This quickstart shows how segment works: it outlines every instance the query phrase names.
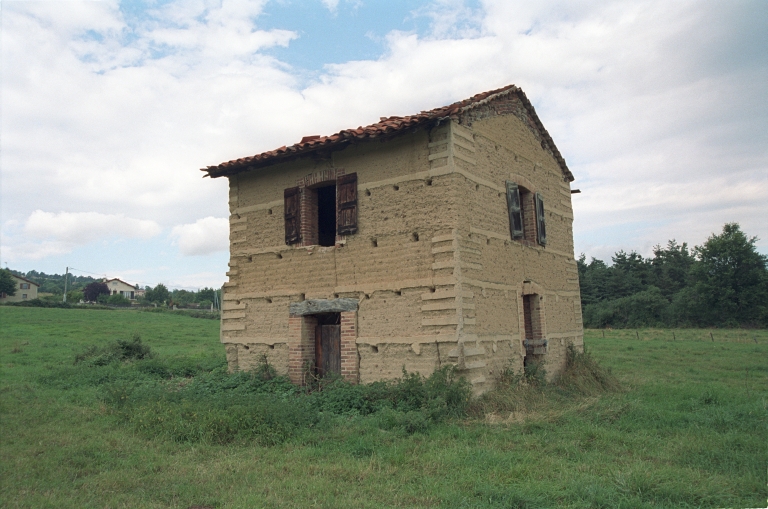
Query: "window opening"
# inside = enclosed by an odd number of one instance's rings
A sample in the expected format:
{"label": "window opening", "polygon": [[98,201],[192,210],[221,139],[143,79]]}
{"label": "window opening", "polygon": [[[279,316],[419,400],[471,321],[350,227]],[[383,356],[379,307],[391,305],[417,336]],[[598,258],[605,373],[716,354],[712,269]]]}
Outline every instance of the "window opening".
{"label": "window opening", "polygon": [[317,188],[318,200],[318,242],[320,246],[334,246],[336,238],[336,189],[335,185]]}
{"label": "window opening", "polygon": [[540,193],[534,193],[514,182],[506,181],[506,189],[511,238],[515,240],[521,240],[525,243],[537,243],[543,246],[546,242],[546,234],[544,216],[544,206],[543,199]]}
{"label": "window opening", "polygon": [[523,342],[525,349],[524,366],[540,362],[546,352],[547,342],[543,337],[542,308],[539,294],[523,295],[524,340]]}

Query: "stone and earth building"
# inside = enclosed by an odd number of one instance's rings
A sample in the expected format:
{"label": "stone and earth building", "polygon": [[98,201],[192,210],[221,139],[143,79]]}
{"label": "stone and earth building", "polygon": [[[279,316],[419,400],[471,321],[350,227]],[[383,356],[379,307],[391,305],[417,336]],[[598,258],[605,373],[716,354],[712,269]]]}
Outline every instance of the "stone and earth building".
{"label": "stone and earth building", "polygon": [[229,281],[224,286],[221,336],[230,369],[252,370],[264,359],[296,383],[306,383],[308,377],[336,373],[349,381],[362,383],[399,377],[404,369],[426,375],[449,363],[471,382],[476,393],[489,389],[505,367],[520,372],[527,362],[543,362],[550,378],[563,369],[568,345],[583,349],[580,295],[572,232],[571,172],[522,90],[512,85],[443,107],[406,117],[381,118],[378,123],[325,136],[307,136],[295,145],[205,168],[206,176],[229,179],[230,235]]}

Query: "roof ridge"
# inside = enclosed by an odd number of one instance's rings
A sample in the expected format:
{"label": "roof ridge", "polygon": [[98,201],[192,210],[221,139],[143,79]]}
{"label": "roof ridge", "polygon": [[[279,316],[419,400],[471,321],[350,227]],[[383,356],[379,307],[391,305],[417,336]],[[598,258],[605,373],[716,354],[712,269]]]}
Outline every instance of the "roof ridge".
{"label": "roof ridge", "polygon": [[237,159],[201,169],[208,176],[213,178],[235,174],[250,167],[258,167],[276,163],[286,158],[294,157],[300,153],[308,153],[323,148],[343,147],[352,142],[392,135],[414,128],[429,122],[439,121],[484,105],[497,98],[513,93],[517,94],[531,115],[535,125],[548,145],[566,177],[573,181],[573,176],[553,141],[536,114],[533,106],[520,88],[512,84],[504,87],[476,94],[467,99],[429,110],[423,110],[416,115],[380,117],[378,122],[365,126],[359,126],[353,129],[345,129],[328,136],[316,135],[304,136],[299,142],[289,146],[284,146],[252,156]]}

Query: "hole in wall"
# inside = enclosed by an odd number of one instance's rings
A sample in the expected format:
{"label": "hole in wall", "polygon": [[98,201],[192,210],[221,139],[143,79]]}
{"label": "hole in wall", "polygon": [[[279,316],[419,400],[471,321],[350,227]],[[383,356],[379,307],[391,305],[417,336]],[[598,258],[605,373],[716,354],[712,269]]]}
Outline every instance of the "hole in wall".
{"label": "hole in wall", "polygon": [[379,351],[378,346],[374,345],[371,345],[371,349],[373,353],[378,353]]}
{"label": "hole in wall", "polygon": [[339,298],[339,294],[337,293],[335,293],[333,294],[334,298]]}
{"label": "hole in wall", "polygon": [[475,186],[475,190],[478,191],[479,191],[480,187],[479,184],[476,184]]}
{"label": "hole in wall", "polygon": [[498,197],[501,197],[502,195],[502,193],[498,193]]}
{"label": "hole in wall", "polygon": [[274,350],[275,346],[274,344],[270,344],[269,346],[268,344],[268,348],[271,350]]}
{"label": "hole in wall", "polygon": [[271,208],[267,210],[267,214],[270,215],[274,214],[273,213],[273,211]]}
{"label": "hole in wall", "polygon": [[419,235],[417,232],[413,232],[411,236],[412,241],[418,242],[419,240]]}
{"label": "hole in wall", "polygon": [[243,345],[244,349],[246,350],[250,350],[250,349],[249,345],[245,344],[247,345]]}
{"label": "hole in wall", "polygon": [[402,291],[401,290],[397,290],[396,292],[395,290],[395,295],[400,296],[402,295]]}
{"label": "hole in wall", "polygon": [[271,304],[273,302],[271,298],[266,298],[266,303]]}
{"label": "hole in wall", "polygon": [[433,182],[434,181],[430,178],[428,178],[427,180],[426,178],[426,182],[425,180],[427,186],[432,186]]}
{"label": "hole in wall", "polygon": [[303,293],[302,292],[299,296],[299,300],[302,301],[306,300],[305,298],[305,294]]}
{"label": "hole in wall", "polygon": [[242,217],[238,214],[233,214],[233,216],[235,219],[239,219]]}
{"label": "hole in wall", "polygon": [[371,196],[371,191],[368,189],[365,190],[365,195],[367,196]]}
{"label": "hole in wall", "polygon": [[397,191],[399,190],[399,186],[398,185],[394,185],[393,188],[396,192]]}
{"label": "hole in wall", "polygon": [[489,245],[490,245],[491,241],[490,238],[487,238],[486,240],[486,244]]}
{"label": "hole in wall", "polygon": [[376,238],[372,238],[374,239],[371,239],[371,243],[372,247],[378,247],[377,239]]}
{"label": "hole in wall", "polygon": [[236,300],[236,304],[239,305],[240,305],[241,301],[240,300]]}
{"label": "hole in wall", "polygon": [[365,294],[365,299],[370,299],[370,294]]}
{"label": "hole in wall", "polygon": [[433,286],[429,288],[430,293],[434,293],[436,292],[436,288]]}
{"label": "hole in wall", "polygon": [[278,259],[282,259],[283,257],[281,253],[276,253],[276,258]]}
{"label": "hole in wall", "polygon": [[248,262],[253,262],[253,256],[248,256]]}

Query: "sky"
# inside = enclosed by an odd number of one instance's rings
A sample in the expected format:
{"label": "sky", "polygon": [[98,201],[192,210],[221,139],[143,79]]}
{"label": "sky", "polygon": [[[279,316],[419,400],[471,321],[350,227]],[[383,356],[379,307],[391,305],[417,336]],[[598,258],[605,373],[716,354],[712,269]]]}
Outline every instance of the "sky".
{"label": "sky", "polygon": [[608,261],[620,249],[651,256],[654,246],[672,239],[698,246],[728,222],[738,222],[749,236],[758,236],[758,251],[768,253],[768,1],[599,1],[431,0],[91,1],[2,1],[0,112],[0,264],[16,270],[55,273],[117,277],[134,284],[193,289],[225,283],[228,258],[227,179],[203,179],[199,168],[297,143],[303,135],[326,134],[377,122],[379,117],[417,113],[514,83],[525,91],[575,177],[573,199],[575,252]]}

